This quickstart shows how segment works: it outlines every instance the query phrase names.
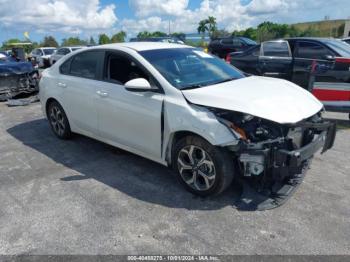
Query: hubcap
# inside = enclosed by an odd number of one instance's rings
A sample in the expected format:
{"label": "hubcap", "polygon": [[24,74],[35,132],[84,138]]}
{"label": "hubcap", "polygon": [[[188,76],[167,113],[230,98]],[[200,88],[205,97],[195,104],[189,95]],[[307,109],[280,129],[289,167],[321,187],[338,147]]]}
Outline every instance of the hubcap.
{"label": "hubcap", "polygon": [[61,137],[64,133],[65,129],[64,119],[61,111],[57,106],[53,106],[51,109],[50,114],[50,121],[55,132],[57,134]]}
{"label": "hubcap", "polygon": [[191,187],[196,190],[204,191],[210,189],[213,185],[215,181],[216,173],[214,164],[211,158],[207,152],[201,148],[193,145],[184,147],[179,153],[177,161],[178,167],[179,172],[183,180]]}

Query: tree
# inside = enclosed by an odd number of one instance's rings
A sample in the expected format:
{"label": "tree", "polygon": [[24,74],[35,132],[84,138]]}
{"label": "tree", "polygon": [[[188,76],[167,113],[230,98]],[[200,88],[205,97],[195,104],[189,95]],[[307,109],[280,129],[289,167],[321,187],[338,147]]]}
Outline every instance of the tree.
{"label": "tree", "polygon": [[165,33],[160,31],[156,31],[152,33],[151,32],[151,37],[165,37],[168,35]]}
{"label": "tree", "polygon": [[99,45],[101,45],[110,43],[110,41],[109,37],[105,34],[100,34],[99,37]]}
{"label": "tree", "polygon": [[205,34],[209,29],[207,24],[207,20],[201,20],[199,23],[197,30],[200,35],[201,33],[202,39],[202,43],[204,40]]}
{"label": "tree", "polygon": [[83,45],[87,45],[87,41],[83,40],[82,40],[78,37],[70,37],[67,39],[63,39],[62,42],[61,46],[74,46]]}
{"label": "tree", "polygon": [[182,41],[186,41],[186,34],[181,32],[175,32],[171,34],[171,36],[179,39]]}
{"label": "tree", "polygon": [[45,36],[43,40],[40,44],[42,47],[57,47],[59,46],[57,41],[56,40],[53,36]]}
{"label": "tree", "polygon": [[231,34],[227,31],[222,29],[220,30],[215,30],[211,35],[212,40],[214,38],[225,37],[229,37]]}
{"label": "tree", "polygon": [[111,43],[116,43],[125,42],[125,39],[127,35],[126,32],[122,31],[119,32],[113,35],[111,39]]}
{"label": "tree", "polygon": [[211,37],[212,37],[215,32],[216,30],[217,32],[217,25],[216,18],[212,16],[209,16],[207,20],[206,19],[208,26],[208,31]]}
{"label": "tree", "polygon": [[147,38],[151,36],[151,33],[147,31],[142,31],[144,32],[139,32],[137,36],[137,38],[142,38],[140,39],[144,38]]}
{"label": "tree", "polygon": [[95,39],[91,36],[88,44],[92,46],[96,45]]}
{"label": "tree", "polygon": [[139,32],[137,36],[137,38],[144,39],[142,38],[158,37],[166,37],[167,35],[166,33],[159,31],[152,32],[144,31],[143,32]]}

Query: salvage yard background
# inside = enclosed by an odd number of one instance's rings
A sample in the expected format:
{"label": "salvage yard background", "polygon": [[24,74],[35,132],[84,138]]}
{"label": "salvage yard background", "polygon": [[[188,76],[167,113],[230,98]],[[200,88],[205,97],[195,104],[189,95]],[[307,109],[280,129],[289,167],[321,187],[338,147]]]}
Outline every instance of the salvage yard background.
{"label": "salvage yard background", "polygon": [[223,196],[204,200],[186,192],[167,168],[137,156],[82,136],[76,135],[71,141],[61,141],[54,136],[42,114],[39,103],[23,107],[9,107],[0,102],[0,254],[7,254],[160,254],[340,254],[350,254],[350,124],[345,114],[327,113],[326,118],[337,119],[339,128],[334,148],[323,155],[316,156],[304,182],[295,194],[285,205],[273,210],[261,212],[240,212],[235,209],[239,194],[239,188],[232,186]]}

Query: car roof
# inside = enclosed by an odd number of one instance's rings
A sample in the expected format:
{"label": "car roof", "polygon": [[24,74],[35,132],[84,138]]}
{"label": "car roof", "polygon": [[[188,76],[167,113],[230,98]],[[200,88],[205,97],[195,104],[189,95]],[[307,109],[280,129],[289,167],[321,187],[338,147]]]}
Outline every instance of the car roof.
{"label": "car roof", "polygon": [[123,43],[119,43],[102,45],[94,47],[92,48],[96,49],[109,48],[113,49],[117,49],[120,47],[128,48],[132,49],[136,51],[143,51],[161,49],[166,49],[187,48],[194,48],[190,46],[189,46],[172,43],[154,42],[127,42]]}
{"label": "car roof", "polygon": [[329,37],[292,37],[290,38],[285,38],[285,40],[310,40],[317,41],[332,40],[336,40],[335,38]]}
{"label": "car roof", "polygon": [[83,48],[87,46],[63,46],[58,49],[67,48]]}
{"label": "car roof", "polygon": [[55,47],[41,47],[38,49],[58,49]]}

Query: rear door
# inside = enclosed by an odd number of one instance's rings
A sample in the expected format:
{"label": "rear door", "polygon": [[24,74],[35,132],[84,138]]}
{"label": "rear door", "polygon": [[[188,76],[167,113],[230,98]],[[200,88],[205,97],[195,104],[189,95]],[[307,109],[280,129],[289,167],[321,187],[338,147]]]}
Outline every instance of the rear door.
{"label": "rear door", "polygon": [[60,76],[57,82],[57,88],[62,90],[62,105],[66,112],[70,121],[78,131],[88,135],[98,135],[97,112],[95,106],[96,90],[103,82],[100,81],[102,72],[102,63],[104,55],[104,52],[99,50],[92,50],[79,53],[61,65],[60,70]]}
{"label": "rear door", "polygon": [[258,69],[261,73],[261,75],[271,77],[281,78],[289,80],[291,79],[292,69],[292,60],[291,51],[289,45],[287,41],[270,41],[262,43],[261,48],[259,59]]}

